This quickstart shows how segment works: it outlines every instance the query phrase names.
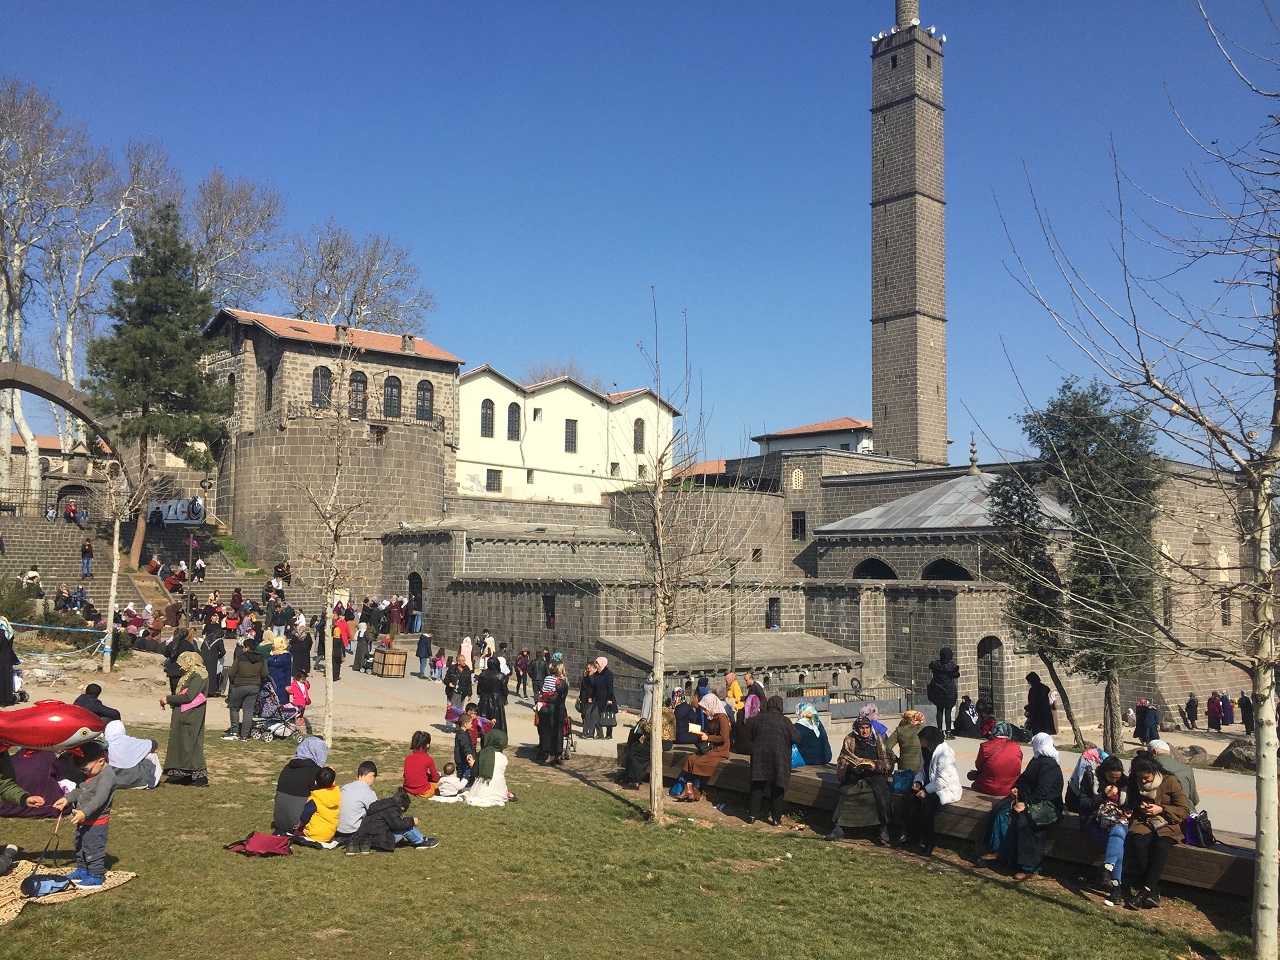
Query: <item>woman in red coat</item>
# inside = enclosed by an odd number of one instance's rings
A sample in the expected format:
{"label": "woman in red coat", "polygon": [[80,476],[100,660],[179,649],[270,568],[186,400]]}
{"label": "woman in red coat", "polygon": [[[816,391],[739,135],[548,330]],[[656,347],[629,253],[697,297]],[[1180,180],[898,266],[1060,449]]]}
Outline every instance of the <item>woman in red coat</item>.
{"label": "woman in red coat", "polygon": [[972,789],[989,796],[1006,797],[1021,774],[1023,757],[1020,745],[1012,739],[1012,728],[1007,722],[1001,721],[994,725],[992,737],[980,746],[973,770],[967,776],[973,780]]}
{"label": "woman in red coat", "polygon": [[1224,714],[1221,699],[1217,691],[1214,691],[1208,701],[1206,711],[1208,722],[1208,726],[1210,730],[1218,730],[1220,733]]}
{"label": "woman in red coat", "polygon": [[683,785],[683,791],[677,794],[677,799],[690,802],[702,799],[700,788],[703,780],[713,774],[722,760],[728,760],[730,747],[730,723],[723,704],[715,694],[707,693],[701,697],[698,704],[706,718],[698,741],[708,744],[710,748],[706,753],[691,755],[686,762],[677,785]]}

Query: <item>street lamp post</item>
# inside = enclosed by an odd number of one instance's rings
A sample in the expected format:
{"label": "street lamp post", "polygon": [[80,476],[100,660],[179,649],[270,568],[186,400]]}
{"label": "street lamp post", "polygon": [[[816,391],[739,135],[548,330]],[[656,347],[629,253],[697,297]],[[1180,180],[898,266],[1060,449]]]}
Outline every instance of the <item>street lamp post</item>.
{"label": "street lamp post", "polygon": [[742,558],[732,557],[727,559],[730,569],[729,587],[730,591],[730,639],[729,672],[736,672],[736,569]]}

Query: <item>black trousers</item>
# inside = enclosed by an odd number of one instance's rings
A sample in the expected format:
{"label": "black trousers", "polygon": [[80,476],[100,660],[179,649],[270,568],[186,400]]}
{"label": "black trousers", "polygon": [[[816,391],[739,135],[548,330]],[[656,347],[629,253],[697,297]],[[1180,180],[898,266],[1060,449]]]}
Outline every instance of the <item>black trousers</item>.
{"label": "black trousers", "polygon": [[753,781],[750,786],[749,797],[749,813],[752,818],[758,818],[760,814],[764,796],[767,790],[770,796],[771,816],[774,821],[780,820],[783,804],[784,789],[779,785],[770,781]]}
{"label": "black trousers", "polygon": [[1014,842],[1013,847],[1015,862],[1021,869],[1034,872],[1039,869],[1045,854],[1046,840],[1045,828],[1036,826],[1031,820],[1028,811],[1019,812],[1011,811],[1009,827]]}
{"label": "black trousers", "polygon": [[923,800],[920,799],[910,792],[905,798],[910,805],[911,812],[906,821],[914,827],[919,841],[923,846],[931,848],[936,844],[935,818],[942,804],[940,799],[936,793],[927,794]]}
{"label": "black trousers", "polygon": [[1130,832],[1126,838],[1126,860],[1124,875],[1134,887],[1140,885],[1159,896],[1159,881],[1169,854],[1176,842],[1173,838],[1147,832]]}

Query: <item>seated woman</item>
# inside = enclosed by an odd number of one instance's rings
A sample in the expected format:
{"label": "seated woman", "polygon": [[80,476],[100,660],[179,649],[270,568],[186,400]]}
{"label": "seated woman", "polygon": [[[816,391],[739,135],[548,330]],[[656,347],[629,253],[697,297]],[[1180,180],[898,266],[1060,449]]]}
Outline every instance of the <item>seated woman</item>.
{"label": "seated woman", "polygon": [[425,731],[416,731],[411,737],[410,752],[404,761],[403,778],[403,789],[411,795],[430,798],[435,794],[440,777],[433,759],[428,752],[431,742],[430,733]]}
{"label": "seated woman", "polygon": [[968,695],[964,695],[957,708],[954,725],[954,731],[957,737],[976,739],[981,738],[981,719],[977,707]]}
{"label": "seated woman", "polygon": [[699,736],[689,731],[690,724],[695,721],[696,709],[685,700],[683,690],[677,687],[672,691],[671,702],[676,721],[675,736],[675,744],[696,744],[699,740]]}
{"label": "seated woman", "polygon": [[652,766],[651,761],[650,721],[643,716],[632,729],[627,742],[627,756],[623,777],[623,784],[629,789],[638,789],[650,780]]}
{"label": "seated woman", "polygon": [[274,576],[285,584],[291,584],[292,580],[291,566],[286,558],[276,565],[273,570]]}
{"label": "seated woman", "polygon": [[1012,729],[1008,723],[1001,721],[994,725],[991,738],[980,745],[975,762],[975,769],[966,775],[973,781],[973,790],[989,796],[1006,798],[1021,773],[1023,758],[1021,747],[1012,738]]}
{"label": "seated woman", "polygon": [[180,568],[169,574],[164,580],[164,586],[165,590],[172,594],[179,594],[183,592],[185,583],[187,579],[187,572],[185,569],[185,562],[183,562]]}
{"label": "seated woman", "polygon": [[890,750],[897,746],[897,768],[901,770],[914,771],[920,767],[921,753],[918,739],[920,730],[924,728],[925,716],[921,711],[908,710],[903,713],[897,726],[887,739],[886,743]]}
{"label": "seated woman", "polygon": [[512,798],[508,791],[505,776],[508,761],[503,752],[508,744],[507,734],[495,726],[484,736],[483,743],[476,762],[476,780],[466,794],[465,802],[472,806],[502,806]]}
{"label": "seated woman", "polygon": [[796,709],[795,729],[799,738],[798,748],[806,766],[817,766],[830,764],[833,754],[827,733],[819,718],[818,711],[809,702],[801,702]]}
{"label": "seated woman", "polygon": [[107,723],[104,734],[108,753],[108,762],[114,771],[116,787],[120,789],[151,789],[159,785],[162,770],[158,754],[158,743],[154,740],[145,740],[128,736],[123,721],[113,720]]}
{"label": "seated woman", "polygon": [[704,727],[697,740],[706,745],[706,753],[695,753],[686,760],[681,774],[671,791],[679,801],[690,802],[702,799],[701,786],[704,779],[714,773],[722,760],[728,759],[730,744],[730,723],[723,704],[715,694],[708,692],[700,699],[700,707],[705,716]]}
{"label": "seated woman", "polygon": [[315,785],[317,776],[327,761],[328,745],[319,737],[308,737],[299,744],[294,756],[283,768],[279,777],[275,797],[272,826],[274,831],[281,834],[292,833],[300,819],[302,811]]}
{"label": "seated woman", "polygon": [[1125,844],[1137,882],[1130,880],[1130,893],[1125,902],[1126,908],[1135,910],[1158,907],[1159,903],[1159,881],[1170,850],[1180,841],[1182,823],[1189,814],[1189,806],[1178,778],[1163,770],[1155,760],[1140,754],[1131,764],[1125,809],[1131,817]]}
{"label": "seated woman", "polygon": [[[888,825],[892,811],[892,796],[887,777],[892,771],[894,761],[886,739],[875,733],[869,720],[859,716],[850,735],[845,738],[837,764],[838,798],[833,818],[833,829],[825,839],[833,841],[843,839],[844,833],[841,821],[853,797],[863,786],[871,792],[879,826],[878,842],[883,846],[889,843]],[[918,760],[919,751],[917,731],[916,747]]]}
{"label": "seated woman", "polygon": [[1032,741],[1033,757],[1010,791],[1009,832],[1005,846],[1018,868],[1013,879],[1026,880],[1038,875],[1045,850],[1045,830],[1062,817],[1064,781],[1057,751],[1049,734],[1043,732],[1035,735]]}
{"label": "seated woman", "polygon": [[[936,841],[935,818],[941,806],[956,802],[962,797],[962,789],[953,751],[947,743],[941,730],[934,726],[926,726],[919,733],[922,761],[911,790],[906,796],[905,822],[917,832],[923,856],[932,856]],[[899,838],[899,843],[907,843],[909,831],[905,828]]]}
{"label": "seated woman", "polygon": [[1076,812],[1080,814],[1082,830],[1105,847],[1103,870],[1103,888],[1112,903],[1117,903],[1122,883],[1124,852],[1129,823],[1124,811],[1127,798],[1128,778],[1124,775],[1123,764],[1119,757],[1109,756],[1094,765],[1087,765],[1081,774],[1077,790],[1072,791],[1076,799]]}
{"label": "seated woman", "polygon": [[73,608],[73,601],[71,593],[66,583],[60,583],[54,599],[54,608],[56,612]]}
{"label": "seated woman", "polygon": [[859,711],[859,718],[867,718],[871,723],[874,731],[879,735],[887,738],[889,732],[885,724],[880,721],[878,711],[878,707],[873,703],[867,703],[862,706]]}

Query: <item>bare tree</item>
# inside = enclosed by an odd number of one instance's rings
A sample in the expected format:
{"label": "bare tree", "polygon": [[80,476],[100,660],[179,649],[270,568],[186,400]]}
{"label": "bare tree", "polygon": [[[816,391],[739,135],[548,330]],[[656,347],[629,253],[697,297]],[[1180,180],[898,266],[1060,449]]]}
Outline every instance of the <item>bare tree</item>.
{"label": "bare tree", "polygon": [[284,208],[283,198],[274,188],[247,178],[229,179],[220,168],[215,168],[198,187],[188,210],[189,239],[197,255],[196,271],[198,285],[209,292],[216,307],[252,308],[274,283],[271,258],[283,245],[280,223]]}
{"label": "bare tree", "polygon": [[[1142,234],[1135,234],[1125,204],[1134,187],[1117,169],[1117,275],[1114,294],[1079,273],[1036,200],[1050,270],[1066,292],[1057,296],[1041,288],[1021,252],[1016,254],[1023,285],[1114,386],[1157,413],[1153,420],[1167,442],[1204,467],[1203,487],[1214,494],[1217,513],[1192,519],[1212,526],[1204,538],[1223,537],[1235,546],[1220,564],[1166,547],[1158,559],[1168,577],[1196,596],[1239,601],[1245,626],[1235,631],[1184,629],[1156,608],[1149,616],[1153,638],[1171,656],[1235,666],[1250,675],[1255,713],[1257,823],[1253,918],[1254,957],[1275,960],[1278,950],[1280,835],[1277,822],[1276,599],[1275,517],[1280,478],[1280,194],[1276,190],[1275,160],[1280,124],[1271,116],[1252,143],[1227,145],[1196,139],[1205,161],[1190,174],[1198,198],[1191,206],[1181,206],[1138,192],[1145,205]],[[1130,244],[1145,240],[1171,262],[1157,278],[1142,274]],[[1220,50],[1243,79],[1247,73],[1211,23]],[[1210,268],[1217,279],[1210,290],[1196,293],[1201,268]],[[1280,96],[1249,81],[1250,90],[1270,100]]]}
{"label": "bare tree", "polygon": [[433,297],[420,283],[420,268],[410,260],[410,251],[388,235],[370,234],[360,239],[331,219],[308,234],[298,236],[281,269],[280,280],[283,293],[299,319],[388,332],[422,332],[426,314],[435,307]]}
{"label": "bare tree", "polygon": [[564,360],[525,364],[524,373],[525,385],[533,385],[564,377],[568,377],[596,392],[602,394],[606,391],[604,381],[597,375],[591,372],[573,356]]}

